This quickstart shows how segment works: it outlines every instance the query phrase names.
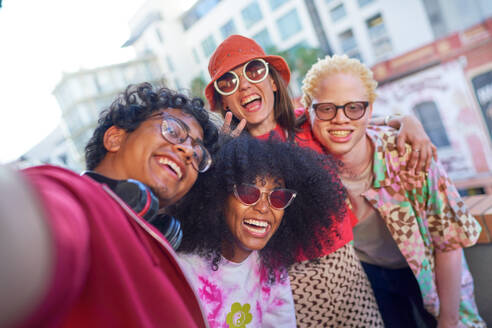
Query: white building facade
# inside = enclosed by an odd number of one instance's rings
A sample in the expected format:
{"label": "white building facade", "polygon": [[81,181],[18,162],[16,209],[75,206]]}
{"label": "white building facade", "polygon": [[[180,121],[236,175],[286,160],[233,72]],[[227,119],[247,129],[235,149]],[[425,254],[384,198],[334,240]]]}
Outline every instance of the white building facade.
{"label": "white building facade", "polygon": [[62,111],[62,117],[61,128],[64,132],[70,161],[78,164],[75,168],[85,167],[84,160],[84,149],[96,126],[100,112],[109,106],[118,93],[122,92],[130,84],[149,82],[162,86],[167,84],[157,59],[154,55],[147,55],[131,61],[102,67],[65,74],[55,88],[53,92]]}
{"label": "white building facade", "polygon": [[188,89],[193,78],[201,77],[208,82],[209,76],[207,67],[209,58],[217,46],[230,34],[241,34],[253,38],[267,50],[270,45],[281,51],[303,46],[321,48],[324,53],[344,53],[360,59],[370,66],[406,52],[460,29],[464,29],[492,15],[492,2],[485,0],[300,0],[199,0],[185,13],[180,14],[175,1],[147,0],[130,23],[132,35],[124,46],[133,46],[140,55],[151,52],[157,55],[171,87]]}

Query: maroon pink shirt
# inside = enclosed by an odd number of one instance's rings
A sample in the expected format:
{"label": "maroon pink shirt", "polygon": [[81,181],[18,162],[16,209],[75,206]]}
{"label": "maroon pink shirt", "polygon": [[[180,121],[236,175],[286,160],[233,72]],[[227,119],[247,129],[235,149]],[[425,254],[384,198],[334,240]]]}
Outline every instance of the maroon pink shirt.
{"label": "maroon pink shirt", "polygon": [[205,327],[204,318],[196,296],[185,277],[178,263],[174,252],[159,232],[129,209],[125,209],[99,184],[86,177],[82,177],[70,171],[52,166],[41,166],[23,170],[24,174],[37,193],[45,208],[46,218],[52,237],[55,260],[49,285],[43,299],[33,314],[22,326],[29,327]]}

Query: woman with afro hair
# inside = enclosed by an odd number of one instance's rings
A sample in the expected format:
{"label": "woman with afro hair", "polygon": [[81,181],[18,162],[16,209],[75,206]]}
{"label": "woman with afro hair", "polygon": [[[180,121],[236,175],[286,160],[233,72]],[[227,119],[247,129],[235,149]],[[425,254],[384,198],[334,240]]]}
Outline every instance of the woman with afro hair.
{"label": "woman with afro hair", "polygon": [[345,193],[336,174],[336,166],[330,158],[310,150],[277,140],[260,141],[247,135],[227,140],[216,155],[213,167],[199,178],[192,190],[178,206],[175,213],[182,222],[184,238],[179,249],[181,262],[203,305],[211,327],[246,327],[296,327],[294,304],[288,276],[288,268],[301,257],[316,255],[323,246],[316,242],[320,228],[330,229],[334,221],[345,216]]}

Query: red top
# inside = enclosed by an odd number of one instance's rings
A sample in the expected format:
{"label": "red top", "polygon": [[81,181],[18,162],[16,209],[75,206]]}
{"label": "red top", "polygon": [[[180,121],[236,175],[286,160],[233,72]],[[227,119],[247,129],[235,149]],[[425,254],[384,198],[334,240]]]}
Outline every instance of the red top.
{"label": "red top", "polygon": [[21,326],[29,327],[207,327],[199,303],[176,260],[176,255],[159,232],[139,217],[115,196],[98,183],[67,170],[52,166],[39,166],[22,171],[37,193],[46,211],[46,221],[52,235],[54,258],[51,278],[45,296],[30,318]]}
{"label": "red top", "polygon": [[[347,208],[346,213],[347,213],[342,222],[334,220],[334,224],[333,231],[321,230],[318,237],[323,247],[323,248],[319,257],[325,256],[335,251],[349,242],[353,239],[352,227],[357,223],[357,218],[349,208]],[[321,154],[325,153],[320,143],[314,139],[310,125],[307,120],[300,128],[300,131],[295,134],[295,141],[299,146],[309,148],[314,150]],[[265,140],[269,138],[270,136],[279,138],[284,141],[287,139],[285,131],[277,124],[275,128],[271,132],[257,137],[258,139]],[[297,117],[301,115],[304,111],[302,108],[294,110]],[[299,261],[309,260],[301,253],[298,258]],[[333,240],[332,244],[327,243],[328,240]]]}

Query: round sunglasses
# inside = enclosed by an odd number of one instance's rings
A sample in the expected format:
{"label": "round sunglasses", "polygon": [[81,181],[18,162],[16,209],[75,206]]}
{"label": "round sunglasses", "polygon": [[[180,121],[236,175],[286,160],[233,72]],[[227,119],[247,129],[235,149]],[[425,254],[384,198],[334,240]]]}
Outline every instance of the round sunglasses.
{"label": "round sunglasses", "polygon": [[250,206],[254,205],[258,203],[263,193],[267,194],[268,201],[271,207],[275,209],[280,210],[284,209],[289,206],[296,196],[296,192],[292,190],[283,188],[278,188],[263,192],[257,186],[243,183],[244,184],[234,185],[233,190],[235,196],[239,201],[245,205]]}
{"label": "round sunglasses", "polygon": [[[253,83],[259,83],[263,81],[267,77],[269,72],[269,68],[268,64],[264,59],[258,58],[250,61],[245,64],[242,69],[242,75],[248,82]],[[231,70],[220,77],[214,82],[214,86],[217,92],[222,95],[225,96],[231,95],[236,92],[239,86],[239,76],[235,72]]]}
{"label": "round sunglasses", "polygon": [[363,117],[370,102],[364,101],[356,101],[354,102],[350,102],[339,106],[329,102],[312,104],[312,106],[318,119],[326,121],[331,120],[335,118],[339,109],[343,109],[345,116],[351,120],[357,120]]}

